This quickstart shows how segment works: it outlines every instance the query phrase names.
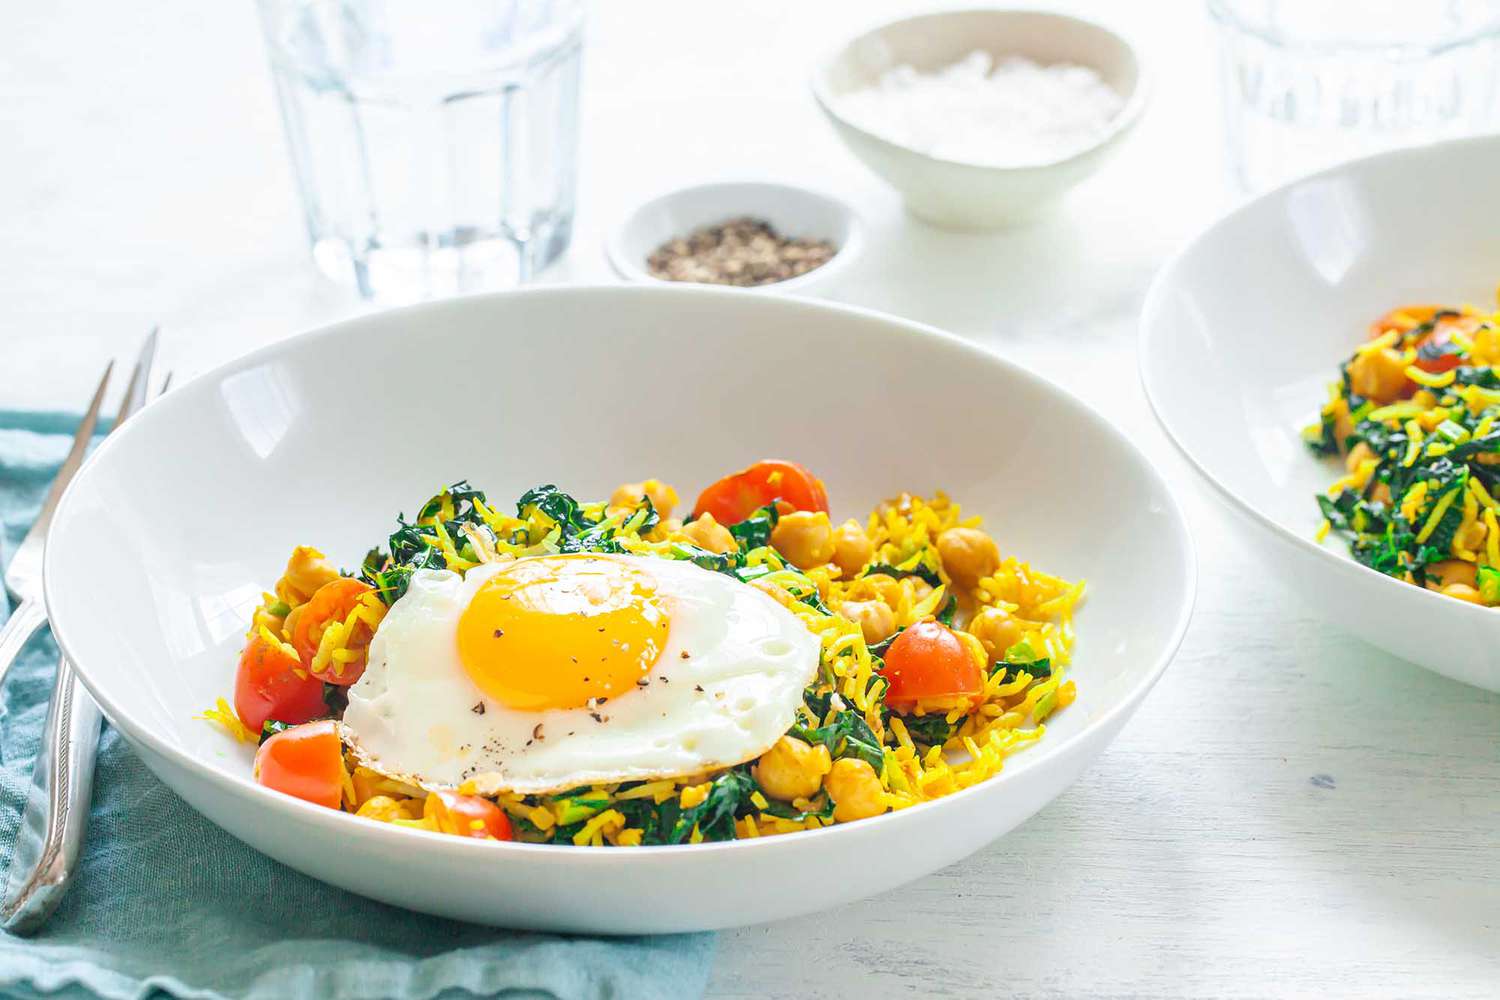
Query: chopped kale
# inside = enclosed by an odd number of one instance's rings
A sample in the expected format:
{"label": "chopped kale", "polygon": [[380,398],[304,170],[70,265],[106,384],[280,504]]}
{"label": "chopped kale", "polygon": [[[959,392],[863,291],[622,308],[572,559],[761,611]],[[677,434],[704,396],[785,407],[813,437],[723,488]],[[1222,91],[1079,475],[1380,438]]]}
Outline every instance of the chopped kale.
{"label": "chopped kale", "polygon": [[920,716],[903,716],[902,721],[913,742],[924,747],[941,746],[946,743],[959,728],[959,723],[949,723],[945,714],[929,714]]}
{"label": "chopped kale", "polygon": [[789,731],[792,735],[811,744],[821,744],[827,747],[833,758],[855,757],[864,760],[878,771],[882,767],[883,753],[880,742],[861,713],[852,709],[843,709],[836,714],[832,722],[816,728],[795,726]]}
{"label": "chopped kale", "polygon": [[938,573],[933,569],[921,564],[911,568],[904,569],[888,563],[871,563],[861,572],[860,576],[887,575],[898,579],[903,577],[912,576],[919,578],[933,587],[939,586],[942,582]]}
{"label": "chopped kale", "polygon": [[348,704],[348,687],[325,682],[323,686],[323,700],[328,709],[331,716],[337,718],[341,718]]}
{"label": "chopped kale", "polygon": [[769,504],[756,510],[745,519],[727,528],[739,544],[741,551],[745,552],[770,545],[770,536],[780,518],[775,504]]}
{"label": "chopped kale", "polygon": [[672,826],[669,842],[677,844],[688,842],[695,828],[704,841],[730,840],[735,838],[734,824],[737,817],[747,814],[751,809],[750,797],[758,788],[746,765],[725,772],[714,781],[705,800],[697,806],[681,811]]}

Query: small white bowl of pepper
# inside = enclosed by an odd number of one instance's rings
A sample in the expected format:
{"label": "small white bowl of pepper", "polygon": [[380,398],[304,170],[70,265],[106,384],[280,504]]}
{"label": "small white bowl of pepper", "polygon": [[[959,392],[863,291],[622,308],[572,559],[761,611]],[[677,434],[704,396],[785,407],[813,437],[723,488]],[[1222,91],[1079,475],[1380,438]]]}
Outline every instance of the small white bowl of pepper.
{"label": "small white bowl of pepper", "polygon": [[605,249],[613,269],[624,279],[652,283],[710,284],[763,291],[803,293],[844,271],[863,250],[863,229],[852,209],[836,198],[797,186],[766,182],[741,181],[705,184],[676,190],[648,201],[633,212],[608,238]]}

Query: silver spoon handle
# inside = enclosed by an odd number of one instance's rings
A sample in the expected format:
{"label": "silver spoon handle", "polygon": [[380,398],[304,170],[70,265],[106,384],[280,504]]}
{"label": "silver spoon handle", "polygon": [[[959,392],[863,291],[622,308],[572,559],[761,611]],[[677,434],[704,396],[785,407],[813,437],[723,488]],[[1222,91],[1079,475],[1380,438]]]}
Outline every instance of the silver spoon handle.
{"label": "silver spoon handle", "polygon": [[92,698],[82,686],[66,656],[60,658],[30,795],[32,801],[25,814],[26,826],[20,829],[0,911],[0,926],[11,933],[28,934],[40,928],[57,907],[76,868],[91,800],[95,755],[100,733],[101,715]]}

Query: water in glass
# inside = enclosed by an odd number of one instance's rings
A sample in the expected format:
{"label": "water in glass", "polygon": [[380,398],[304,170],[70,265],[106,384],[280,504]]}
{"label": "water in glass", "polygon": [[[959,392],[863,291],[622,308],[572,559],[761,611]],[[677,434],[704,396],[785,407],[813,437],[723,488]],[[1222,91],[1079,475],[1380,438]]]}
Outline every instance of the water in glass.
{"label": "water in glass", "polygon": [[578,86],[583,14],[575,0],[259,0],[293,168],[300,186],[314,259],[326,274],[354,284],[366,298],[401,301],[523,283],[563,252],[570,240],[575,192],[578,121]]}

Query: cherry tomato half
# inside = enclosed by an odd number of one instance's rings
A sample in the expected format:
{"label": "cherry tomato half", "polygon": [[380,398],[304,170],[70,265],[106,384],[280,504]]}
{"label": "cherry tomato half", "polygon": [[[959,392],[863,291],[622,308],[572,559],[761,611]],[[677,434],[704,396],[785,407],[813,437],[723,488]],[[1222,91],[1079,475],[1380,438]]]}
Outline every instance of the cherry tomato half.
{"label": "cherry tomato half", "polygon": [[1459,367],[1464,360],[1451,345],[1454,333],[1470,336],[1480,327],[1480,318],[1464,315],[1442,317],[1436,321],[1431,332],[1427,334],[1417,346],[1416,366],[1430,373],[1439,374]]}
{"label": "cherry tomato half", "polygon": [[478,796],[443,791],[429,794],[424,804],[424,818],[434,819],[439,831],[448,834],[482,839],[513,840],[513,834],[509,818],[502,809],[490,801]]}
{"label": "cherry tomato half", "polygon": [[1370,339],[1375,339],[1392,330],[1403,333],[1431,321],[1435,315],[1446,307],[1434,305],[1410,304],[1392,309],[1370,325],[1368,335]]}
{"label": "cherry tomato half", "polygon": [[928,619],[915,623],[899,634],[886,651],[882,673],[889,685],[885,699],[891,709],[900,712],[911,710],[920,699],[978,696],[984,689],[984,677],[974,657],[954,632],[935,620]]}
{"label": "cherry tomato half", "polygon": [[[363,596],[373,590],[367,583],[348,577],[340,577],[321,586],[305,604],[297,609],[292,629],[292,643],[304,665],[311,665],[324,633],[331,623],[344,621]],[[367,660],[367,646],[373,630],[357,625],[358,635],[346,646],[357,655],[353,660],[342,662],[335,661],[312,673],[322,681],[345,686],[354,684],[363,673]]]}
{"label": "cherry tomato half", "polygon": [[327,714],[322,681],[308,673],[291,647],[257,630],[247,642],[239,661],[235,687],[235,710],[246,727],[258,734],[266,721],[272,719],[290,724],[300,724]]}
{"label": "cherry tomato half", "polygon": [[697,500],[693,514],[695,518],[708,512],[721,524],[732,525],[745,520],[759,508],[778,500],[783,502],[788,510],[815,512],[828,510],[828,499],[823,483],[802,465],[790,461],[764,460],[719,480],[704,490]]}
{"label": "cherry tomato half", "polygon": [[268,738],[259,748],[254,762],[254,776],[259,783],[289,795],[333,809],[340,809],[345,775],[342,746],[333,720],[327,719],[287,729]]}

